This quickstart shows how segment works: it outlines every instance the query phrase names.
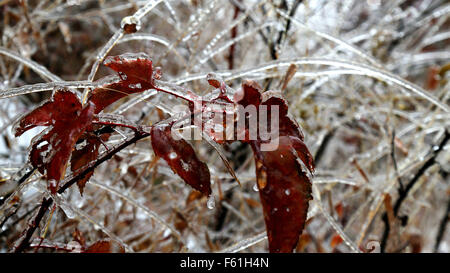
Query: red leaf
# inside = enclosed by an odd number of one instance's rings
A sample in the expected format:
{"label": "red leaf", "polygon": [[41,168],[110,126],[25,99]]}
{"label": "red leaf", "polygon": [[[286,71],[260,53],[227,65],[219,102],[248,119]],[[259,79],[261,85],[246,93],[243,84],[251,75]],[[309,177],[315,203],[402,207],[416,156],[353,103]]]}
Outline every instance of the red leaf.
{"label": "red leaf", "polygon": [[158,124],[153,127],[151,131],[151,141],[153,149],[156,155],[164,159],[175,173],[179,175],[185,182],[197,190],[208,196],[211,194],[210,177],[210,173],[208,167],[204,162],[200,161],[191,145],[183,139],[177,140],[172,137],[171,130],[173,123],[168,124]]}
{"label": "red leaf", "polygon": [[[72,153],[71,162],[71,170],[75,175],[79,173],[83,168],[85,166],[96,159],[99,153],[99,148],[103,141],[105,141],[109,138],[109,134],[105,134],[101,136],[92,135],[85,137],[86,145],[79,149],[74,149]],[[95,171],[91,171],[78,180],[77,183],[81,196],[83,193],[84,187],[87,182]]]}
{"label": "red leaf", "polygon": [[118,56],[111,56],[106,58],[104,64],[115,71],[119,74],[120,80],[106,85],[96,89],[92,92],[89,100],[95,104],[96,108],[95,112],[98,113],[111,104],[120,99],[131,94],[140,92],[154,88],[153,71],[152,62],[150,58],[144,54],[125,54]]}
{"label": "red leaf", "polygon": [[292,144],[289,136],[281,136],[279,146],[276,151],[261,151],[260,146],[258,142],[252,142],[252,148],[255,154],[256,169],[258,185],[261,201],[263,206],[264,214],[269,241],[269,247],[271,252],[291,252],[296,245],[305,223],[308,209],[308,203],[311,198],[311,185],[306,170],[302,169],[295,155],[292,150]]}
{"label": "red leaf", "polygon": [[[279,92],[268,91],[260,95],[260,87],[255,82],[245,81],[235,97],[235,101],[244,106],[252,104],[256,106],[263,105],[279,105],[279,136],[277,149],[269,152],[261,148],[263,144],[268,144],[269,140],[263,141],[258,134],[258,140],[245,140],[249,142],[254,152],[257,180],[269,242],[269,252],[292,252],[297,244],[305,224],[308,209],[311,198],[311,187],[310,174],[315,170],[312,156],[303,142],[303,136],[297,124],[287,116],[288,106]],[[272,109],[268,106],[267,119],[271,120]]]}
{"label": "red leaf", "polygon": [[125,251],[123,247],[117,243],[113,241],[107,240],[100,240],[91,245],[85,252],[86,253],[125,253]]}
{"label": "red leaf", "polygon": [[253,105],[257,107],[258,107],[261,101],[261,91],[260,93],[261,88],[257,82],[249,80],[245,80],[242,84],[242,88],[238,90],[237,91],[234,96],[234,101],[245,107],[249,105]]}
{"label": "red leaf", "polygon": [[53,124],[57,120],[71,120],[77,117],[77,111],[81,110],[81,104],[78,99],[76,95],[69,91],[60,90],[56,91],[51,100],[46,101],[46,102],[21,118],[19,122],[15,125],[14,129],[16,137],[22,135],[24,132],[37,126],[48,126]]}
{"label": "red leaf", "polygon": [[[33,166],[39,169],[40,173],[45,173],[49,182],[53,181],[58,182],[62,179],[71,153],[74,146],[77,141],[92,121],[94,113],[94,104],[88,103],[83,109],[76,95],[68,90],[59,90],[54,93],[53,98],[23,117],[15,129],[16,136],[20,135],[24,132],[38,125],[45,125],[49,126],[46,130],[34,138],[32,144],[30,154],[30,160]],[[50,183],[49,186],[52,191],[56,191],[57,184]]]}

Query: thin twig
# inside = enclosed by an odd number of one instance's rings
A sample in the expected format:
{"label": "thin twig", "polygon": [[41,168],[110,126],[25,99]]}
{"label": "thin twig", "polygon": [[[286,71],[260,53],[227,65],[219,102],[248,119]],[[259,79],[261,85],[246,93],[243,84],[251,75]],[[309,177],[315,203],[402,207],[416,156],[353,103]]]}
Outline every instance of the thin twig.
{"label": "thin twig", "polygon": [[13,252],[18,253],[22,252],[27,248],[28,248],[30,244],[30,240],[35,230],[36,230],[45,214],[50,206],[53,202],[53,199],[49,198],[44,198],[41,204],[40,208],[38,212],[27,228],[27,229],[24,230],[23,235],[21,238],[21,240],[18,244],[13,250]]}
{"label": "thin twig", "polygon": [[438,252],[439,246],[443,238],[444,232],[445,232],[449,217],[450,211],[450,198],[447,203],[447,207],[444,215],[443,216],[439,226],[438,232],[436,237],[436,241],[434,247],[434,252]]}
{"label": "thin twig", "polygon": [[324,154],[325,150],[333,136],[334,136],[336,129],[331,129],[333,130],[328,131],[324,137],[321,143],[314,156],[314,159],[315,165],[319,165],[318,164],[322,158],[323,154]]}
{"label": "thin twig", "polygon": [[392,131],[391,148],[391,156],[394,167],[395,174],[397,178],[399,185],[399,191],[404,191],[404,188],[402,179],[399,174],[398,170],[398,166],[395,153],[395,130]]}
{"label": "thin twig", "polygon": [[[399,196],[393,208],[394,214],[397,218],[401,206],[408,196],[408,194],[420,177],[422,177],[428,169],[436,163],[436,159],[439,154],[447,143],[450,138],[450,132],[446,130],[443,138],[437,147],[432,149],[432,155],[422,166],[417,172],[411,180],[404,188],[403,190],[399,189]],[[390,226],[387,216],[385,212],[382,218],[384,222],[385,228],[382,237],[380,247],[381,252],[384,253],[386,248],[389,237]]]}

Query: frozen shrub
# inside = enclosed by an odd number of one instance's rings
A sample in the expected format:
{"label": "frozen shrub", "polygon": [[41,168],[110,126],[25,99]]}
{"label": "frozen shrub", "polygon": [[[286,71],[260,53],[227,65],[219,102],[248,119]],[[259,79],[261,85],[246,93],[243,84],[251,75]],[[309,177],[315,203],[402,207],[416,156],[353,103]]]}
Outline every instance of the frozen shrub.
{"label": "frozen shrub", "polygon": [[376,252],[448,252],[450,240],[446,227],[450,205],[448,178],[450,157],[448,140],[450,136],[449,45],[450,5],[443,0],[381,1],[291,1],[215,0],[193,1],[43,1],[2,2],[0,33],[0,225],[0,251],[79,252]]}

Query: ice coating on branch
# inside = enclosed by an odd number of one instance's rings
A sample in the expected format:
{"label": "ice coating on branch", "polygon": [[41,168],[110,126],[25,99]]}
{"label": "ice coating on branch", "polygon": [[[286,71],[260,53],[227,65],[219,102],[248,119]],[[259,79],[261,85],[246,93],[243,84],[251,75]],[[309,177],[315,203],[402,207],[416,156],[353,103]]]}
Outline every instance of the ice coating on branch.
{"label": "ice coating on branch", "polygon": [[124,31],[125,33],[129,34],[134,33],[140,30],[141,28],[141,24],[140,20],[133,16],[126,16],[128,17],[124,17],[121,22],[121,27]]}
{"label": "ice coating on branch", "polygon": [[[103,63],[104,65],[108,66],[112,63],[119,63],[121,64],[135,61],[139,59],[146,60],[150,60],[150,58],[146,53],[140,52],[138,53],[126,53],[116,56],[110,56],[106,57]],[[114,70],[118,71],[115,69],[114,69]]]}

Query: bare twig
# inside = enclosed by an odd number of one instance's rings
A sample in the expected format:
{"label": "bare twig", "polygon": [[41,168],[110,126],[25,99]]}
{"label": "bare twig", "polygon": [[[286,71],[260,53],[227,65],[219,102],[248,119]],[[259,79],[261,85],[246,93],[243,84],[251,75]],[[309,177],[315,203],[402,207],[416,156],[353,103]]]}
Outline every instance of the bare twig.
{"label": "bare twig", "polygon": [[[408,196],[408,194],[420,177],[422,177],[428,169],[436,163],[436,159],[439,154],[447,143],[450,138],[450,132],[446,130],[443,138],[436,148],[432,148],[432,155],[422,166],[416,173],[410,181],[404,188],[403,190],[399,189],[399,196],[394,205],[393,210],[395,216],[398,217],[399,210],[401,206]],[[380,247],[381,252],[384,252],[386,248],[389,235],[390,227],[389,223],[388,218],[385,213],[382,218],[385,224],[385,228],[382,237]],[[402,217],[403,222],[404,221],[405,217]]]}
{"label": "bare twig", "polygon": [[439,247],[444,235],[448,221],[450,212],[450,198],[449,201],[447,203],[447,207],[445,212],[440,223],[434,247],[434,252],[437,252],[439,249]]}

